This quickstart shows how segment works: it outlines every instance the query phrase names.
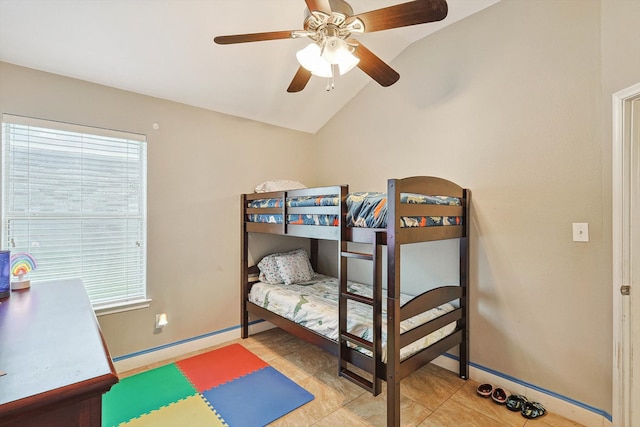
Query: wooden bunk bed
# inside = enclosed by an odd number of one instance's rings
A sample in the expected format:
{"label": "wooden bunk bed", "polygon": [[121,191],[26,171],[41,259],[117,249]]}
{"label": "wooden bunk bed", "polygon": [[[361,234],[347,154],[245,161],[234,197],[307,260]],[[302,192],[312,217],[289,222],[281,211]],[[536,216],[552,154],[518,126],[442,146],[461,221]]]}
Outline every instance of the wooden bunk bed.
{"label": "wooden bunk bed", "polygon": [[[338,374],[377,395],[381,392],[381,381],[387,381],[387,426],[400,426],[400,380],[455,346],[459,347],[459,377],[468,379],[469,323],[468,319],[469,215],[470,191],[444,179],[432,177],[411,177],[388,180],[386,228],[350,227],[347,223],[347,199],[349,195],[347,186],[322,187],[267,193],[241,194],[241,326],[243,339],[249,336],[249,314],[268,321],[294,335],[316,345],[338,357]],[[339,331],[338,340],[333,340],[249,301],[249,294],[258,271],[257,267],[248,265],[248,233],[265,233],[310,238],[311,265],[317,271],[318,240],[333,240],[338,242],[338,265],[339,299],[338,303]],[[440,287],[426,291],[405,304],[400,303],[400,279],[401,245],[439,240],[459,239],[459,285]],[[373,265],[373,290],[371,298],[349,292],[347,285],[347,262],[349,258],[370,260]],[[372,311],[373,340],[365,340],[347,331],[348,306],[349,300],[370,306]],[[449,302],[456,305],[452,311],[401,334],[400,322]],[[456,326],[447,336],[401,360],[400,351],[403,347],[452,323]],[[405,194],[449,197],[459,199],[459,205],[401,203]],[[452,225],[402,227],[405,217],[423,217],[457,218]],[[287,202],[293,199],[322,197],[330,194],[337,200],[334,206],[291,207]],[[286,219],[298,215],[320,215],[336,219],[329,225],[307,225]],[[383,302],[381,264],[383,260],[381,245],[387,245],[387,291]],[[382,356],[382,313],[383,303],[387,311],[386,362]],[[348,242],[371,244],[371,253],[354,252],[349,250]],[[280,219],[279,223],[254,222],[257,215],[270,215]],[[258,207],[252,202],[277,199],[274,207]]]}

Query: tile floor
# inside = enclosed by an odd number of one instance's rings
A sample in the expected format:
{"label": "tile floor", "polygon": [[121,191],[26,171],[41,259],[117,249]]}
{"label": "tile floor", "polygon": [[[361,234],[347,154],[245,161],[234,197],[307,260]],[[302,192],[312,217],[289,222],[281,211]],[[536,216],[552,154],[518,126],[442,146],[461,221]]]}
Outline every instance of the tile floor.
{"label": "tile floor", "polygon": [[[384,392],[376,397],[348,381],[336,375],[336,362],[334,356],[279,329],[272,329],[233,342],[238,342],[313,394],[316,399],[270,424],[274,427],[290,427],[311,426],[317,427],[354,426],[386,426],[386,404]],[[401,426],[434,427],[493,427],[502,426],[525,427],[573,427],[581,425],[549,412],[542,418],[527,420],[517,412],[512,412],[488,399],[479,397],[476,393],[478,383],[471,380],[464,381],[454,373],[429,363],[404,379],[401,384]],[[122,377],[175,361],[171,360],[125,373]]]}

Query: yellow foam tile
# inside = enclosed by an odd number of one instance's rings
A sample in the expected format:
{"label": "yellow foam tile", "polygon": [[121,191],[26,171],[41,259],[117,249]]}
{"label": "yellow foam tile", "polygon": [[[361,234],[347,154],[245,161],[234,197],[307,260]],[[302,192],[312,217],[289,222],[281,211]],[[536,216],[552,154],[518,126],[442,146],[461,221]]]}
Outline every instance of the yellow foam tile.
{"label": "yellow foam tile", "polygon": [[217,427],[228,427],[226,423],[222,422],[211,407],[206,403],[200,395],[194,395],[167,406],[143,415],[119,425],[129,427],[164,427],[187,426],[200,427],[198,426]]}

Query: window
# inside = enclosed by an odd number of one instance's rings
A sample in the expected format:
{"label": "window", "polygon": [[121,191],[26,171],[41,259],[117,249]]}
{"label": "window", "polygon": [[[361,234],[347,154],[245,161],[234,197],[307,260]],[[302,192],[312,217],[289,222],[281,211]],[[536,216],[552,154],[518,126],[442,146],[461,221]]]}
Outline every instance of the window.
{"label": "window", "polygon": [[9,115],[4,114],[2,120],[2,247],[13,252],[29,252],[35,259],[38,267],[29,274],[32,281],[79,277],[83,280],[91,301],[96,309],[134,303],[146,299],[146,136]]}

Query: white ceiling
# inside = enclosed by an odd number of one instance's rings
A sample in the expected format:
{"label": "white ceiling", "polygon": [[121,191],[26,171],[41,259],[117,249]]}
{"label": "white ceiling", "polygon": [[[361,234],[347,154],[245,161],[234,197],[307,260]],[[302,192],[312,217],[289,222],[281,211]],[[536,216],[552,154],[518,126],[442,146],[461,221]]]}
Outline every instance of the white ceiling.
{"label": "white ceiling", "polygon": [[[304,0],[0,0],[0,61],[6,62],[58,74],[306,132],[315,133],[367,84],[377,84],[358,68],[336,79],[335,89],[327,93],[325,79],[314,76],[302,92],[291,94],[285,91],[298,68],[294,53],[309,43],[307,39],[289,39],[231,45],[217,45],[213,43],[214,36],[258,32],[302,29],[306,6]],[[360,35],[355,37],[388,64],[410,44],[441,28],[493,4],[499,0],[448,0],[449,14],[444,21]],[[355,14],[404,2],[402,0],[349,0]]]}

